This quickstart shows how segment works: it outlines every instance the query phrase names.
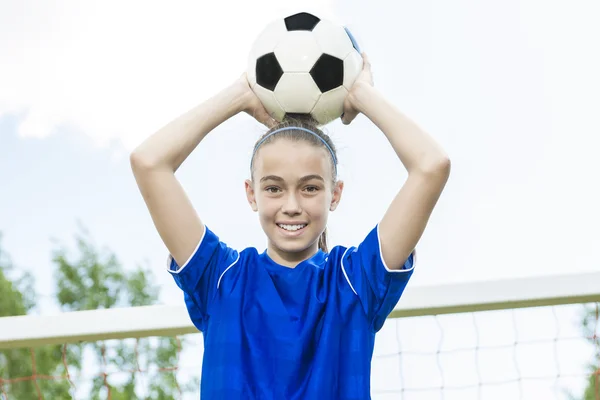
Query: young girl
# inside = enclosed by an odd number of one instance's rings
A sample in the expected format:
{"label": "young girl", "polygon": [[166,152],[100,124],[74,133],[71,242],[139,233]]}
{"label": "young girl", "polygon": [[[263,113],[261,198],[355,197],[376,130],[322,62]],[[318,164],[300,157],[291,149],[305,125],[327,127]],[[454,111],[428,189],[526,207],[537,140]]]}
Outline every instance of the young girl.
{"label": "young girl", "polygon": [[[344,184],[337,179],[337,153],[329,137],[312,125],[298,120],[276,125],[249,87],[245,75],[218,94],[167,125],[142,143],[131,155],[131,164],[137,183],[157,229],[171,255],[168,269],[183,292],[189,314],[196,327],[203,332],[205,348],[201,384],[201,398],[209,399],[369,399],[371,362],[375,335],[397,303],[414,269],[414,249],[449,176],[450,164],[448,157],[433,139],[402,114],[374,88],[368,60],[364,54],[364,68],[346,98],[342,123],[349,124],[360,112],[370,119],[385,135],[408,172],[408,178],[380,221],[357,247],[335,247],[328,251],[324,233],[329,212],[335,210],[341,199]],[[250,164],[250,177],[245,184],[249,206],[256,212],[268,240],[267,250],[260,254],[254,247],[238,251],[231,248],[200,220],[174,173],[205,136],[221,123],[244,110],[271,129],[256,143]]]}

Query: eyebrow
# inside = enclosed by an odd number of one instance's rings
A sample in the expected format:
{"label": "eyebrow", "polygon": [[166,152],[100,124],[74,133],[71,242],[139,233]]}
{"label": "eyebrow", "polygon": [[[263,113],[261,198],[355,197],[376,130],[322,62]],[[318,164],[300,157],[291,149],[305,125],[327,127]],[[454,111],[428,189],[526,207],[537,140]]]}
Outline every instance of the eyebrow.
{"label": "eyebrow", "polygon": [[[307,175],[303,177],[298,180],[298,183],[301,183],[306,182],[312,180],[318,180],[324,182],[324,179],[319,175],[314,174],[310,175]],[[260,182],[265,182],[263,181],[271,180],[279,182],[284,182],[284,178],[274,175],[268,175],[262,178],[261,177]]]}

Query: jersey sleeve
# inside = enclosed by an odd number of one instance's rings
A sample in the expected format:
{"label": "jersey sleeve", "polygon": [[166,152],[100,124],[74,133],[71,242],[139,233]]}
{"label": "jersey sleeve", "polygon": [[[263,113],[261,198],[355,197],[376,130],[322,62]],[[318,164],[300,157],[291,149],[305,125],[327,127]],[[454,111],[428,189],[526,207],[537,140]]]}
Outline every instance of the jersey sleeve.
{"label": "jersey sleeve", "polygon": [[401,269],[390,269],[385,263],[382,256],[379,234],[379,225],[377,225],[366,237],[358,247],[348,248],[343,255],[341,261],[341,267],[345,278],[348,282],[352,291],[358,298],[374,331],[379,331],[387,318],[398,302],[413,272],[416,259],[415,250],[410,254]]}
{"label": "jersey sleeve", "polygon": [[168,270],[179,287],[184,293],[184,301],[190,317],[195,326],[201,331],[205,331],[210,306],[216,295],[221,278],[226,270],[239,260],[239,252],[230,248],[217,237],[209,228],[205,226],[205,231],[196,248],[188,260],[182,266],[178,265],[170,254],[168,258]]}

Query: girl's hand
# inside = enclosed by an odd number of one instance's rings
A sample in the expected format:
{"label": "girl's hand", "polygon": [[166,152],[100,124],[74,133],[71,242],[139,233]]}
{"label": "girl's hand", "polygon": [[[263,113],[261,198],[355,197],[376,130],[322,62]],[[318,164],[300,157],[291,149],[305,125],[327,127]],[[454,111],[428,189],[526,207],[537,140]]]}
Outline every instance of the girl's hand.
{"label": "girl's hand", "polygon": [[350,90],[344,102],[343,115],[342,113],[341,119],[342,123],[346,125],[350,124],[357,116],[360,112],[355,105],[357,88],[358,88],[362,85],[374,86],[373,78],[371,69],[371,65],[367,56],[363,51],[362,55],[363,59],[363,68]]}
{"label": "girl's hand", "polygon": [[247,78],[247,74],[243,73],[235,83],[241,94],[239,98],[242,103],[242,111],[255,118],[260,123],[270,128],[274,126],[278,123],[275,119],[271,117],[264,107],[262,103],[250,87]]}

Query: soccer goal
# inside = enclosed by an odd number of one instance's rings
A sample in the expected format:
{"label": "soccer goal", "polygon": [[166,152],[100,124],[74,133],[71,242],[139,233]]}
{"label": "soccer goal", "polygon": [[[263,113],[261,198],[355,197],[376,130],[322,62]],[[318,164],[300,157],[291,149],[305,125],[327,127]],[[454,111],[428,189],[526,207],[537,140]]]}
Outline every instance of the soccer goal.
{"label": "soccer goal", "polygon": [[[409,286],[399,304],[377,336],[372,365],[372,398],[377,400],[530,399],[535,400],[558,399],[600,400],[600,272],[435,286]],[[184,306],[155,306],[75,312],[47,316],[0,317],[0,400],[22,400],[14,393],[26,393],[33,399],[88,399],[92,392],[102,399],[198,398],[202,363],[202,337],[191,324]],[[26,355],[27,364],[9,365],[19,354]]]}

